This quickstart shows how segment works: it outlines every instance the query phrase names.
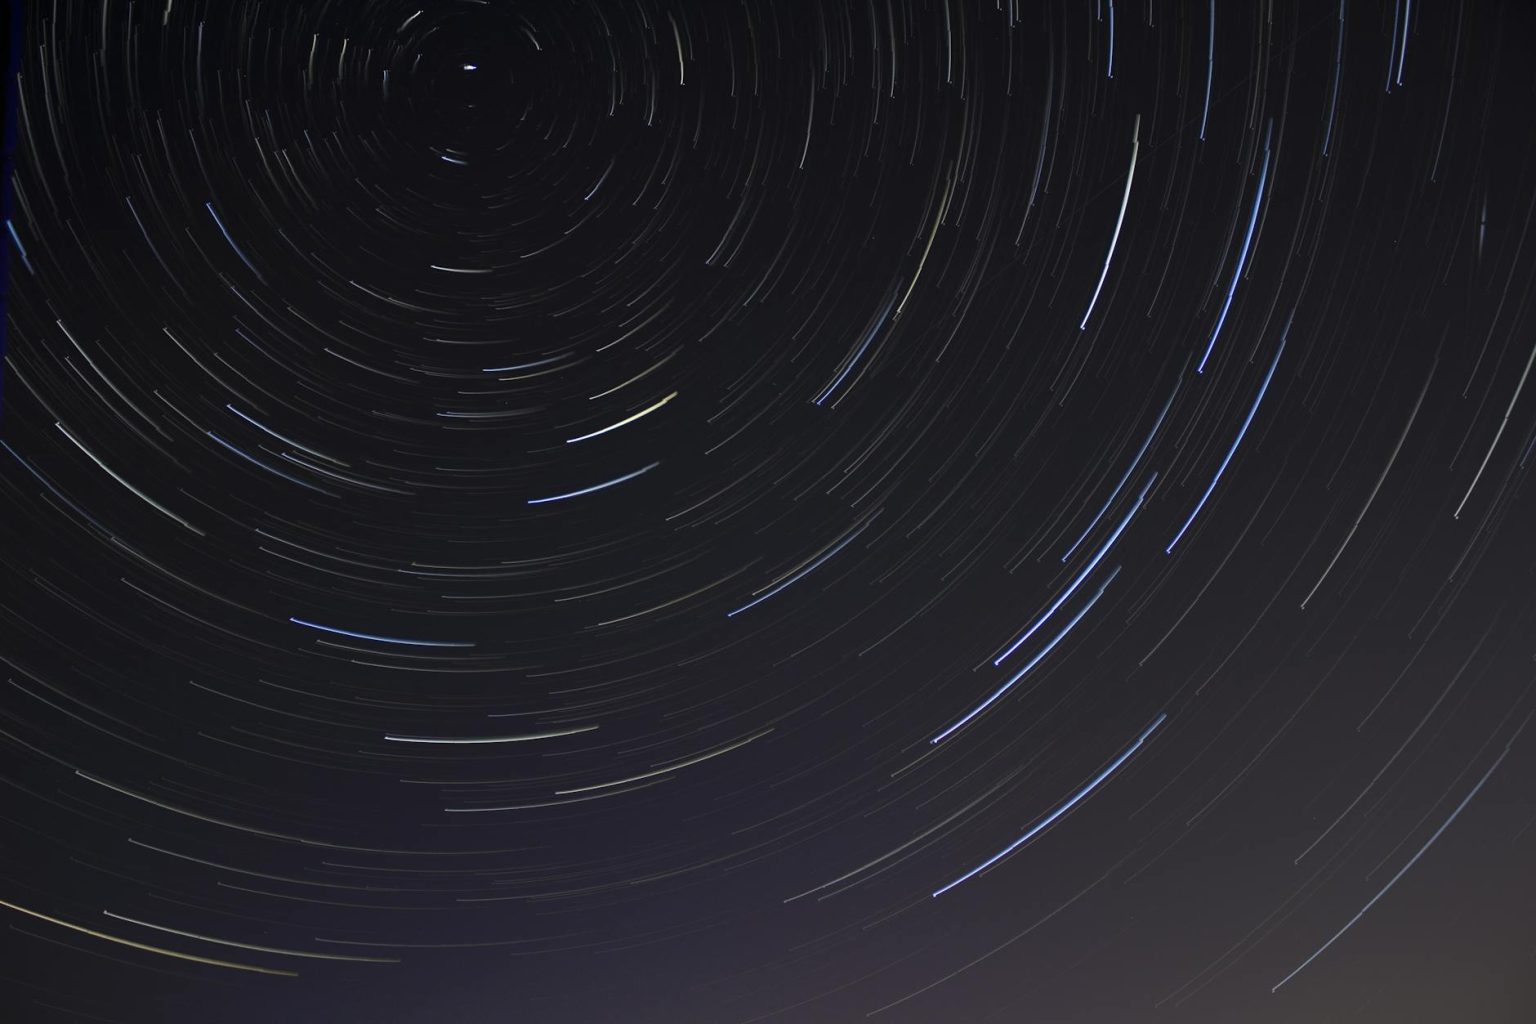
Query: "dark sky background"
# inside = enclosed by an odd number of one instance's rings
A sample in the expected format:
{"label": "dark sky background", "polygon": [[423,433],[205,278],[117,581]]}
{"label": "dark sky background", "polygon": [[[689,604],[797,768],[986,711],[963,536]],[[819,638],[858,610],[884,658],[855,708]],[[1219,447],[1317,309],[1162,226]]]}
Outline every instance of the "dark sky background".
{"label": "dark sky background", "polygon": [[988,0],[323,0],[57,0],[28,4],[21,47],[0,468],[0,984],[6,1021],[453,1022],[1518,1022],[1536,1019],[1536,558],[1531,471],[1536,441],[1536,10],[1524,2],[1199,3]]}

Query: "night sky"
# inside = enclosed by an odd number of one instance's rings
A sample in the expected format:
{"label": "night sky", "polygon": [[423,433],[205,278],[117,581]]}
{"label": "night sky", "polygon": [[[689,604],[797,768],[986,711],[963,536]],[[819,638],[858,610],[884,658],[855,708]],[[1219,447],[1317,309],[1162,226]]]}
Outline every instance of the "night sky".
{"label": "night sky", "polygon": [[1492,1022],[1536,1021],[1536,7],[1523,0],[1172,3],[1156,0],[351,0],[34,0],[19,42],[0,474],[0,1016],[4,1021],[748,1024],[752,1022]]}

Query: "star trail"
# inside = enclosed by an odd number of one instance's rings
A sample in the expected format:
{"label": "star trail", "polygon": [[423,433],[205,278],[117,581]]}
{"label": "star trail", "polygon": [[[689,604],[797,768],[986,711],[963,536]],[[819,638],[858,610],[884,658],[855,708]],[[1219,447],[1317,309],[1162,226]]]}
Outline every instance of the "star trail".
{"label": "star trail", "polygon": [[1520,1],[1041,0],[31,0],[12,7],[0,509],[0,1018],[20,1022],[988,1022],[1530,1021],[1536,1018],[1536,494],[1536,120],[1536,7]]}

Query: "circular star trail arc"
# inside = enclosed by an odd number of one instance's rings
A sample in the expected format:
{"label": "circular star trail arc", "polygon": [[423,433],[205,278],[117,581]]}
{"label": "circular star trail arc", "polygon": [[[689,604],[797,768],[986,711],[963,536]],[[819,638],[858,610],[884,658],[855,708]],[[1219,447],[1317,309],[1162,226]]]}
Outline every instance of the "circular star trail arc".
{"label": "circular star trail arc", "polygon": [[1536,442],[1531,13],[1518,4],[673,0],[58,2],[26,4],[19,47],[0,475],[4,985],[25,1020],[804,1021],[1523,1019],[1536,1005],[1529,973],[1533,559],[1529,470]]}

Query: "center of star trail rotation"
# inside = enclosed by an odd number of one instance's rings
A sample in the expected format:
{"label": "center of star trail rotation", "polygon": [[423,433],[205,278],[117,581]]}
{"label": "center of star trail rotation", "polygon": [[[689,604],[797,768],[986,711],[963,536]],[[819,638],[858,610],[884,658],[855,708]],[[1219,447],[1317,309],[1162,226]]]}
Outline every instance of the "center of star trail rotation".
{"label": "center of star trail rotation", "polygon": [[6,1021],[749,1022],[1536,1020],[1530,941],[1536,550],[1529,471],[1536,457],[1536,140],[1529,128],[1536,12],[1519,3],[1019,3],[1014,0],[290,0],[56,0],[20,11],[0,448],[0,912]]}

